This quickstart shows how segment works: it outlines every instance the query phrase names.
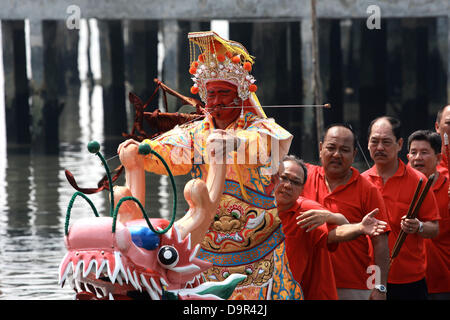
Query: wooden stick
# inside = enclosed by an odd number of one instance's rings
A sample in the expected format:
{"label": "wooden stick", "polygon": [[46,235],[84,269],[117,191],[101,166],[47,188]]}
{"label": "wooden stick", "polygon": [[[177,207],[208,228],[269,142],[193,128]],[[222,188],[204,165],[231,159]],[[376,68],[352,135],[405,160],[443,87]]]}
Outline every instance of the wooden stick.
{"label": "wooden stick", "polygon": [[[415,193],[406,217],[406,218],[411,219],[415,219],[422,204],[433,182],[434,178],[434,173],[429,178],[416,203],[414,204],[415,200],[417,197],[417,193],[422,183],[422,179],[419,180],[418,186]],[[396,240],[396,242],[393,248],[390,260],[390,266],[391,266],[394,258],[398,255],[403,244],[408,234],[401,229],[400,232]],[[414,209],[411,210],[412,205]]]}
{"label": "wooden stick", "polygon": [[[419,181],[414,194],[407,213],[408,214],[405,215],[410,216],[416,204],[417,199],[419,195],[420,190],[423,183],[423,179],[421,178]],[[393,259],[398,253],[398,247],[402,232],[402,230],[400,230],[400,233],[396,240],[395,245],[394,243],[393,251],[391,255],[391,262]]]}
{"label": "wooden stick", "polygon": [[414,219],[417,217],[420,207],[433,183],[435,175],[436,174],[433,174],[429,176],[429,177],[422,193],[417,202],[417,204],[412,212],[410,218],[408,219]]}

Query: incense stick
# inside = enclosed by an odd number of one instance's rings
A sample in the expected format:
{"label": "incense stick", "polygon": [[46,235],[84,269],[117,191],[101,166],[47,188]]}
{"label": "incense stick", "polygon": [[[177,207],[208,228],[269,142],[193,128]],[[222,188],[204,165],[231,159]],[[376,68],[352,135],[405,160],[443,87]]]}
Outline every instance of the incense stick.
{"label": "incense stick", "polygon": [[[273,105],[259,106],[264,109],[267,108],[305,108],[309,107],[324,108],[331,108],[331,106],[328,102],[327,104],[319,105],[312,104],[306,105]],[[242,106],[224,106],[221,108],[242,108]],[[244,106],[244,108],[246,107],[248,106]]]}

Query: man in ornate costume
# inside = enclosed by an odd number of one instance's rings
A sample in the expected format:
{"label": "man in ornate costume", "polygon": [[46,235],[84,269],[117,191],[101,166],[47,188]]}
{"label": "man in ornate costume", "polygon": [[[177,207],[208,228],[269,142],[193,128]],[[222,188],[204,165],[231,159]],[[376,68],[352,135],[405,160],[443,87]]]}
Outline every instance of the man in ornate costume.
{"label": "man in ornate costume", "polygon": [[[213,32],[195,32],[188,35],[191,52],[191,63],[189,71],[194,82],[191,93],[198,94],[206,106],[207,116],[202,120],[178,126],[153,140],[143,140],[165,159],[174,175],[190,174],[195,178],[206,179],[209,166],[208,152],[212,147],[216,156],[227,163],[225,187],[214,220],[201,244],[200,258],[213,262],[213,267],[203,273],[204,281],[221,281],[233,273],[241,273],[248,276],[237,288],[230,299],[303,299],[299,284],[293,279],[284,251],[284,239],[273,195],[274,183],[273,174],[277,172],[279,162],[288,152],[293,136],[266,116],[257,99],[255,80],[250,74],[254,59],[240,43],[223,39]],[[165,168],[156,157],[138,155],[136,140],[127,140],[118,147],[119,157],[134,156],[140,167],[157,174],[166,174]],[[126,187],[116,188],[123,195],[133,195],[143,201],[145,193],[145,175],[127,173],[127,181],[132,181]],[[120,219],[125,220],[137,217],[140,213],[134,203],[120,210]],[[217,136],[206,145],[206,139],[211,133]]]}

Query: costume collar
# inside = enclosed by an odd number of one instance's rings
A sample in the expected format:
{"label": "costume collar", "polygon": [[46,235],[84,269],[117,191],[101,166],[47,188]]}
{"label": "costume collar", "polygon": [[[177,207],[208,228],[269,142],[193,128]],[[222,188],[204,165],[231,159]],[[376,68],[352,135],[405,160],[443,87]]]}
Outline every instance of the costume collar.
{"label": "costume collar", "polygon": [[[211,116],[206,116],[204,119],[205,122],[209,124],[209,127],[211,130],[216,129],[215,126],[214,122]],[[238,124],[237,123],[239,119],[240,116],[237,118],[228,125],[225,129],[225,130],[236,129]],[[249,111],[245,111],[245,107],[244,110],[244,116],[243,116],[246,123],[248,118],[253,116],[254,118],[255,114],[253,112]]]}

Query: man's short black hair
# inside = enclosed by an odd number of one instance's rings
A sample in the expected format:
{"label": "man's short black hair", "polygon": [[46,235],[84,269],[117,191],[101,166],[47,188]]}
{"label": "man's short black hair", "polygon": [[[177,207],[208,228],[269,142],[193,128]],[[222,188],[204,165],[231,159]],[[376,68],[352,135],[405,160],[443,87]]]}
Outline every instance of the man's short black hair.
{"label": "man's short black hair", "polygon": [[324,133],[322,138],[322,142],[323,142],[328,132],[331,128],[338,127],[342,127],[346,128],[351,131],[351,132],[353,136],[353,145],[355,150],[357,147],[357,136],[355,132],[350,124],[342,123],[334,123],[329,125],[325,128]]}
{"label": "man's short black hair", "polygon": [[441,152],[441,148],[442,142],[441,138],[439,134],[433,131],[429,130],[418,130],[414,132],[408,137],[408,151],[410,150],[411,144],[414,141],[425,141],[429,142],[430,145],[436,154],[442,153]]}
{"label": "man's short black hair", "polygon": [[436,118],[436,122],[439,124],[441,120],[442,114],[446,107],[450,106],[448,105],[444,105],[446,106],[441,107],[438,112]]}
{"label": "man's short black hair", "polygon": [[304,175],[304,179],[302,183],[303,185],[306,183],[307,177],[307,169],[306,165],[304,161],[298,157],[294,155],[287,155],[285,156],[284,156],[282,161],[291,161],[297,164],[303,169]]}
{"label": "man's short black hair", "polygon": [[368,128],[368,138],[370,137],[371,131],[374,124],[379,120],[384,119],[388,121],[391,125],[392,129],[392,131],[397,140],[399,140],[401,137],[401,129],[402,129],[401,125],[402,125],[400,120],[396,118],[389,116],[382,116],[373,120],[370,124]]}

